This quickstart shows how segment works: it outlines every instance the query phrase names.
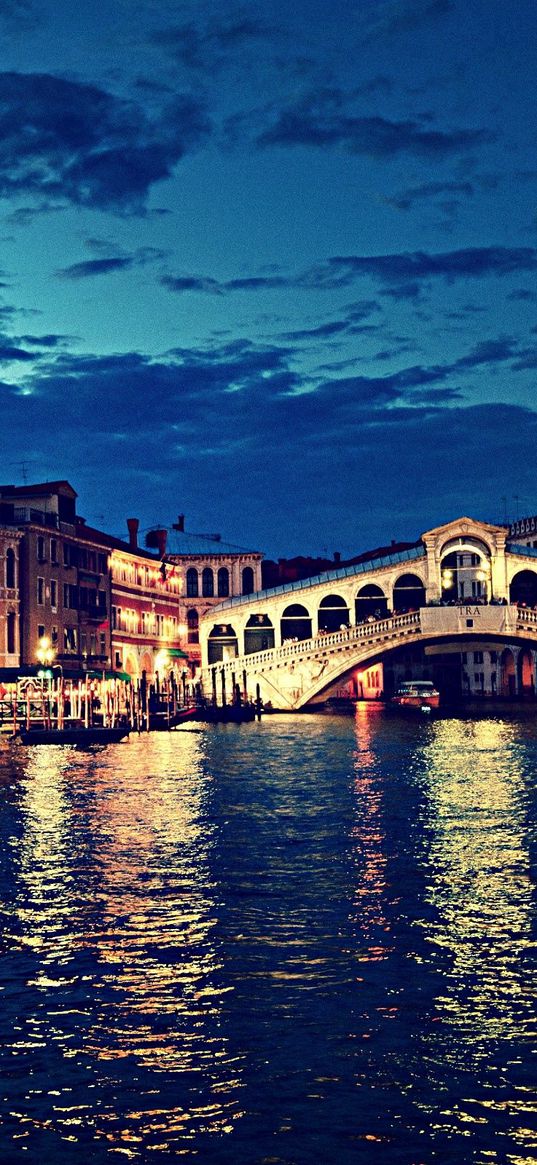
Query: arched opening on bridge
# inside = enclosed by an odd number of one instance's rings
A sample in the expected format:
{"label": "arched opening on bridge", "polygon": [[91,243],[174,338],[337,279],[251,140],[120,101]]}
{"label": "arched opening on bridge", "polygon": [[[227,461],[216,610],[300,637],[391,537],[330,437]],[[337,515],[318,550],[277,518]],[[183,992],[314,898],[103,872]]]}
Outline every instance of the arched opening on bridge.
{"label": "arched opening on bridge", "polygon": [[502,653],[500,660],[500,696],[514,698],[516,695],[516,673],[514,657],[511,649],[505,649]]}
{"label": "arched opening on bridge", "polygon": [[409,573],[401,576],[396,580],[393,590],[393,608],[394,612],[400,612],[416,610],[425,605],[425,588],[422,582],[417,575]]}
{"label": "arched opening on bridge", "polygon": [[318,614],[318,628],[319,632],[332,632],[340,630],[342,625],[347,626],[349,622],[349,609],[344,599],[341,596],[334,594],[323,597],[319,605]]}
{"label": "arched opening on bridge", "polygon": [[244,650],[245,654],[249,654],[271,648],[275,647],[275,636],[274,627],[267,614],[257,614],[250,616],[246,625],[244,635]]}
{"label": "arched opening on bridge", "polygon": [[535,672],[533,654],[530,649],[524,649],[520,652],[517,663],[518,683],[518,689],[519,695],[528,698],[535,698]]}
{"label": "arched opening on bridge", "polygon": [[303,606],[299,604],[292,604],[285,609],[281,618],[281,639],[283,644],[287,640],[306,640],[312,637],[312,619],[307,609]]}
{"label": "arched opening on bridge", "polygon": [[512,579],[509,592],[510,602],[531,607],[537,606],[537,574],[531,570],[525,569],[517,573]]}
{"label": "arched opening on bridge", "polygon": [[356,623],[359,623],[370,618],[380,618],[386,615],[388,610],[387,598],[381,588],[374,584],[367,584],[361,588],[356,597]]}
{"label": "arched opening on bridge", "polygon": [[441,559],[441,599],[443,603],[488,602],[491,596],[491,576],[490,549],[485,543],[476,538],[461,538],[446,543],[443,549]]}
{"label": "arched opening on bridge", "polygon": [[234,658],[238,655],[238,640],[234,628],[228,624],[220,624],[213,626],[208,638],[208,663],[212,664]]}

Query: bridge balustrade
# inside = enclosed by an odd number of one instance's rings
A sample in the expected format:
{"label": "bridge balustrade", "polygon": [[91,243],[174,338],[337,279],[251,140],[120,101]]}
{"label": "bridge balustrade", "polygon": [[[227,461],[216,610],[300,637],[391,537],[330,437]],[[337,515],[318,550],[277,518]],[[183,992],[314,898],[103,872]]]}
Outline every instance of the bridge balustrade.
{"label": "bridge balustrade", "polygon": [[391,635],[410,627],[419,629],[421,613],[417,610],[351,626],[336,632],[319,634],[306,640],[290,641],[278,647],[257,652],[209,665],[209,671],[216,667],[220,673],[223,669],[227,675],[243,668],[257,670],[268,664],[273,665],[323,650],[356,644],[363,641]]}

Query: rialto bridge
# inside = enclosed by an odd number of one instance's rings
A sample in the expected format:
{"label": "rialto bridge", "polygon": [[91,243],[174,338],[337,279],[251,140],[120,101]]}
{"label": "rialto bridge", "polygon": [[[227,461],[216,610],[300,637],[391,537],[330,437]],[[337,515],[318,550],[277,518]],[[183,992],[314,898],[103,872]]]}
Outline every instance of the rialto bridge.
{"label": "rialto bridge", "polygon": [[199,625],[202,654],[201,681],[205,695],[220,703],[257,696],[279,709],[297,710],[335,696],[373,696],[388,692],[402,678],[431,678],[452,695],[476,693],[509,697],[534,696],[537,649],[537,547],[508,539],[508,529],[463,517],[424,533],[419,541],[409,549],[341,567],[312,578],[232,599],[212,609]]}

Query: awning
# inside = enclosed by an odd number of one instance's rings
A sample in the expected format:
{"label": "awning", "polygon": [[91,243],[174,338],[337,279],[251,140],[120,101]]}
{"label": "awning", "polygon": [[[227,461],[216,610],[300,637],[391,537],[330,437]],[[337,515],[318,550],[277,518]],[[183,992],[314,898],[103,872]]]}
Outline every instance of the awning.
{"label": "awning", "polygon": [[168,648],[163,650],[165,650],[167,655],[171,658],[183,659],[188,660],[189,658],[188,654],[178,648]]}
{"label": "awning", "polygon": [[120,680],[124,682],[130,682],[132,678],[130,674],[122,671],[100,670],[92,670],[87,673],[90,679]]}

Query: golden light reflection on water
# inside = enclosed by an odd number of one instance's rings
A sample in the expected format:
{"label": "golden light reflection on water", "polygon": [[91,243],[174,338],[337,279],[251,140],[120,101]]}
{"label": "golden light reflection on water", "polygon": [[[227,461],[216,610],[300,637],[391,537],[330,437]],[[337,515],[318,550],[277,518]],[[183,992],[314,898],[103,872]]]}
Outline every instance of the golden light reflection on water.
{"label": "golden light reflection on water", "polygon": [[356,729],[357,745],[354,763],[354,783],[356,803],[356,817],[351,833],[356,871],[354,901],[357,908],[356,918],[359,922],[362,944],[356,956],[359,962],[378,962],[386,959],[389,951],[385,936],[389,931],[385,910],[385,897],[387,885],[387,861],[384,822],[385,807],[382,783],[378,781],[378,763],[373,744],[373,722],[366,704],[357,704]]}
{"label": "golden light reflection on water", "polygon": [[[424,774],[428,795],[428,826],[431,832],[429,899],[436,908],[438,923],[429,927],[428,940],[449,950],[453,965],[447,980],[450,989],[438,999],[439,1007],[459,1029],[473,1056],[485,1055],[487,1038],[526,1032],[533,1019],[534,985],[523,971],[523,952],[531,948],[533,911],[530,863],[524,826],[524,780],[519,768],[509,726],[489,719],[468,724],[455,720],[438,722],[430,742],[423,748]],[[464,983],[464,999],[459,989]]]}
{"label": "golden light reflection on water", "polygon": [[[428,899],[435,911],[435,921],[424,923],[426,941],[451,960],[436,1002],[438,1014],[455,1032],[445,1058],[464,1070],[508,1072],[514,1046],[530,1050],[535,1034],[535,973],[529,957],[532,950],[534,907],[525,813],[527,776],[522,769],[516,729],[508,723],[492,720],[465,722],[448,720],[436,722],[423,749],[423,779],[428,801],[426,826],[430,832]],[[508,1119],[512,1152],[504,1160],[530,1162],[529,1149],[537,1150],[537,1141],[521,1121],[522,1113],[535,1112],[535,1105],[514,1095],[502,1101],[487,1099],[486,1094],[459,1106],[450,1115],[458,1122],[479,1122],[500,1109]]]}
{"label": "golden light reflection on water", "polygon": [[[136,1155],[139,1142],[151,1147],[156,1137],[162,1149],[180,1134],[230,1131],[240,1115],[237,1099],[241,1068],[238,1056],[231,1056],[220,1020],[224,991],[220,958],[212,939],[218,911],[208,860],[213,837],[207,819],[208,779],[200,761],[200,735],[185,733],[136,741],[91,758],[62,748],[30,749],[22,805],[24,831],[20,846],[20,891],[14,912],[22,937],[19,941],[34,951],[38,964],[28,986],[44,993],[48,1005],[29,1021],[23,1047],[44,1047],[54,1039],[68,1060],[89,1062],[100,1077],[99,1065],[134,1064],[154,1078],[156,1095],[159,1077],[177,1074],[189,1103],[162,1108],[150,1103],[122,1116],[112,1111],[90,1115],[95,1135]],[[73,1124],[87,1125],[86,1104],[72,1111],[52,1101],[50,1127],[73,1136]],[[81,1009],[65,1009],[65,987],[82,993]]]}

